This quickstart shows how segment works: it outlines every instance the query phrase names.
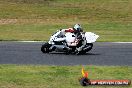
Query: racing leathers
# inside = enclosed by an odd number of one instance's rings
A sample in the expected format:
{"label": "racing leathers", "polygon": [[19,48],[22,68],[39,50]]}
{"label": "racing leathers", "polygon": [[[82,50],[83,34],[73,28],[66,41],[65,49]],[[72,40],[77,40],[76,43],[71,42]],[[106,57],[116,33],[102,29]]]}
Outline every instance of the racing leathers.
{"label": "racing leathers", "polygon": [[[81,39],[80,43],[82,44],[79,44],[79,45],[76,50],[79,51],[81,51],[85,44],[85,42],[83,38],[84,33],[82,32],[76,32],[73,28],[69,28],[67,29],[62,29],[57,32],[54,36],[55,38],[53,42],[58,42],[65,41],[66,40],[65,33],[70,32],[75,34],[78,40]],[[83,39],[83,40],[82,41],[82,39]]]}

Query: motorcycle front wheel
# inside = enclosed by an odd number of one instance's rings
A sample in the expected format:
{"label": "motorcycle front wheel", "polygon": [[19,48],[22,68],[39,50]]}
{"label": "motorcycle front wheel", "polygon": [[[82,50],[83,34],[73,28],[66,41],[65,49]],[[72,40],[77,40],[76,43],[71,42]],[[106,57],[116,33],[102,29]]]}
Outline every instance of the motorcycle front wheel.
{"label": "motorcycle front wheel", "polygon": [[90,51],[93,47],[93,44],[91,43],[87,43],[85,47],[80,53],[81,54],[85,54]]}
{"label": "motorcycle front wheel", "polygon": [[93,44],[91,43],[87,43],[86,45],[87,49],[85,50],[86,52],[90,51],[93,47]]}

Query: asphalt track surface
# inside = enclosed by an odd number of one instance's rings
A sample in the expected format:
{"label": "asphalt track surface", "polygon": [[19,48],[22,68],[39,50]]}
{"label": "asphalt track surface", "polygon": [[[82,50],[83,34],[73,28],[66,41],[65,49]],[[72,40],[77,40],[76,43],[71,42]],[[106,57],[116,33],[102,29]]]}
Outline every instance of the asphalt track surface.
{"label": "asphalt track surface", "polygon": [[120,66],[132,66],[132,43],[94,43],[94,46],[92,50],[86,54],[84,55],[66,55],[63,53],[56,53],[44,54],[40,51],[41,45],[44,43],[42,42],[31,43],[23,42],[0,42],[0,64],[20,64],[25,65],[29,64],[38,65],[106,65],[111,66],[109,65]]}

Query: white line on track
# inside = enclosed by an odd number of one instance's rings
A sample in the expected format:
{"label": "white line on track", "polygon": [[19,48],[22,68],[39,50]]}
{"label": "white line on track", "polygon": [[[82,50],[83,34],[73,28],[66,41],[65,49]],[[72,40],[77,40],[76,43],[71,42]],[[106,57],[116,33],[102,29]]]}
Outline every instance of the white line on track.
{"label": "white line on track", "polygon": [[[45,41],[15,41],[18,42],[47,42]],[[132,42],[107,42],[110,43],[132,43]],[[100,41],[100,43],[101,43],[101,42]]]}
{"label": "white line on track", "polygon": [[35,42],[46,42],[44,41],[15,41],[18,42],[32,42],[30,43]]}
{"label": "white line on track", "polygon": [[131,45],[132,42],[110,42],[113,43],[130,43]]}

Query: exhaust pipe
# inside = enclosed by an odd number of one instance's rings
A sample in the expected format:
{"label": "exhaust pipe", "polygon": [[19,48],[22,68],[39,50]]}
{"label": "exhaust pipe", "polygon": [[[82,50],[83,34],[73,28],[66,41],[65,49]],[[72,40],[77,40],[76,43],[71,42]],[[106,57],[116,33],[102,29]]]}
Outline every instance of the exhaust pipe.
{"label": "exhaust pipe", "polygon": [[65,51],[70,49],[66,46],[64,45],[55,45],[53,46],[57,49],[55,50],[61,51]]}

